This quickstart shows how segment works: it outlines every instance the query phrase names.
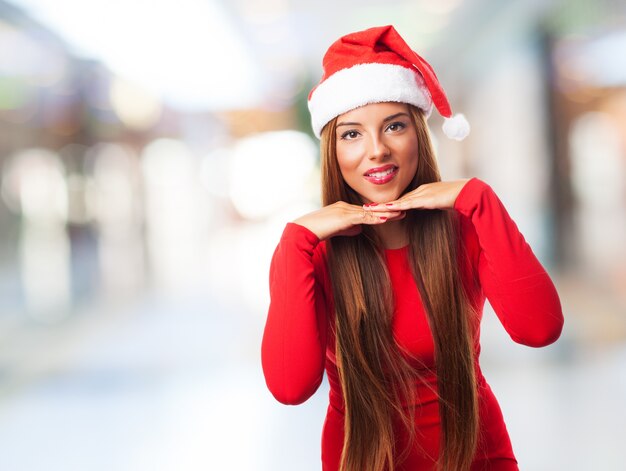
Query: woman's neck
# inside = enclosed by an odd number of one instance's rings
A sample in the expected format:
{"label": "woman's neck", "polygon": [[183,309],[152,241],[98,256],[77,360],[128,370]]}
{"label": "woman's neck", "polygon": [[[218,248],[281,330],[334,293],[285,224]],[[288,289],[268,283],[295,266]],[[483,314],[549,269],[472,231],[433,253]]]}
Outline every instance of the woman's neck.
{"label": "woman's neck", "polygon": [[408,240],[406,228],[404,220],[400,220],[396,221],[392,221],[379,225],[373,226],[376,233],[385,249],[395,249],[403,247],[408,244]]}

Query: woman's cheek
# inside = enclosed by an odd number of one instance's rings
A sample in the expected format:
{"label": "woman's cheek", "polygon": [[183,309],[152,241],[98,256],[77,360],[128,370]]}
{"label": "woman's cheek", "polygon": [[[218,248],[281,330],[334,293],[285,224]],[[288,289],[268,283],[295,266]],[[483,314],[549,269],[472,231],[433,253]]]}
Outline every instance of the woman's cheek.
{"label": "woman's cheek", "polygon": [[337,156],[340,168],[342,171],[353,171],[357,170],[361,162],[362,158],[361,159],[362,152],[358,148],[356,144],[347,149],[342,149],[342,151],[337,153]]}

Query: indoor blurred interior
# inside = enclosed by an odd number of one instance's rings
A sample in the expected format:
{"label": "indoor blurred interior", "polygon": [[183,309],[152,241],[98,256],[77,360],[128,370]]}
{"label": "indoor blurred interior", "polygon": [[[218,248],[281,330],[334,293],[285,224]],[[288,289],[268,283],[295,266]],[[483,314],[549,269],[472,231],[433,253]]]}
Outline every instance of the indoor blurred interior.
{"label": "indoor blurred interior", "polygon": [[305,404],[291,408],[275,402],[265,385],[260,363],[260,344],[269,299],[268,274],[270,259],[285,223],[320,206],[318,144],[310,129],[306,95],[321,76],[321,55],[343,33],[390,23],[434,66],[455,110],[466,114],[473,131],[463,143],[444,139],[438,114],[429,119],[444,180],[477,176],[492,186],[558,287],[566,320],[562,338],[547,348],[533,349],[513,343],[487,305],[482,328],[482,366],[503,410],[521,470],[616,471],[626,469],[626,161],[626,4],[623,0],[345,0],[155,0],[0,0],[0,471],[93,471],[320,470],[320,433],[327,404],[327,383]]}

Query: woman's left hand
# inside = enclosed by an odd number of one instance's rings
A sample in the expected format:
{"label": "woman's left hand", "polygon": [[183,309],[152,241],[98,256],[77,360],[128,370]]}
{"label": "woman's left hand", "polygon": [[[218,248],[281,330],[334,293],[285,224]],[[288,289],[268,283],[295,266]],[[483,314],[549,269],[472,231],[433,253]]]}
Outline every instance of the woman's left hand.
{"label": "woman's left hand", "polygon": [[367,205],[367,209],[373,212],[380,211],[404,211],[412,209],[452,209],[457,197],[464,186],[470,179],[463,179],[461,180],[435,182],[424,184],[412,191],[393,201]]}

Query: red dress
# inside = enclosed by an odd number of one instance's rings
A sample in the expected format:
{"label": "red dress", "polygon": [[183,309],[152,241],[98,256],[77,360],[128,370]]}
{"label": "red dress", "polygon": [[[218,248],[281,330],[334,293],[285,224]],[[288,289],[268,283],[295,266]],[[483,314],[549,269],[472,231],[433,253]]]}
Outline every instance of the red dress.
{"label": "red dress", "polygon": [[[262,364],[268,387],[277,400],[286,404],[298,404],[307,400],[318,388],[326,371],[330,387],[329,404],[322,437],[322,462],[324,471],[337,471],[343,443],[343,400],[335,358],[334,340],[331,325],[334,313],[331,287],[326,261],[326,245],[311,231],[294,223],[288,223],[273,256],[270,271],[270,287],[271,301],[262,344]],[[486,297],[505,329],[515,342],[534,347],[547,346],[559,337],[564,322],[559,298],[553,283],[491,187],[477,178],[472,178],[463,187],[453,206],[460,216],[461,242],[465,246],[470,263],[461,265],[462,279],[470,294],[470,301],[481,315]],[[436,377],[433,339],[416,284],[410,274],[407,248],[385,250],[395,301],[393,332],[398,342],[420,359],[424,366],[421,373],[436,391]],[[474,326],[475,350],[479,405],[479,442],[472,470],[518,470],[517,464],[500,408],[478,365],[480,325],[480,318]],[[430,388],[416,381],[418,404],[415,420],[418,441],[407,461],[398,465],[397,470],[431,470],[438,456],[440,425],[437,396]]]}

